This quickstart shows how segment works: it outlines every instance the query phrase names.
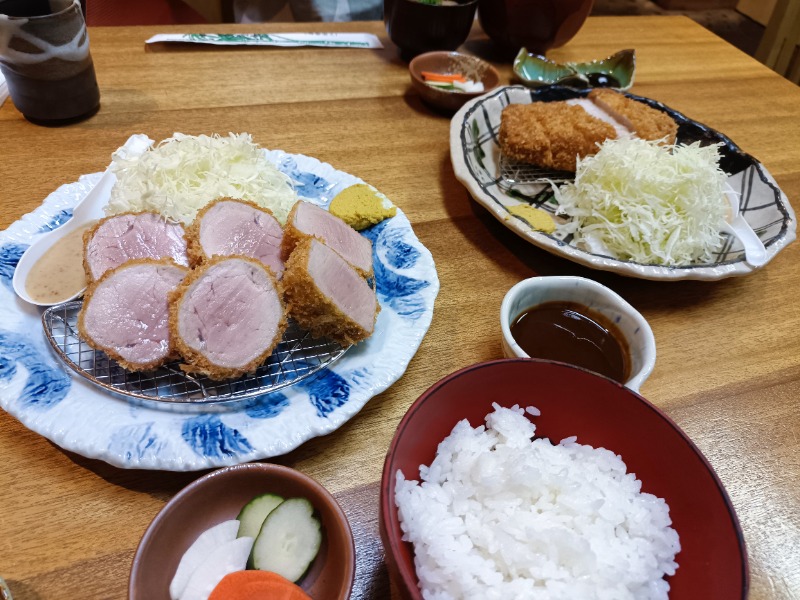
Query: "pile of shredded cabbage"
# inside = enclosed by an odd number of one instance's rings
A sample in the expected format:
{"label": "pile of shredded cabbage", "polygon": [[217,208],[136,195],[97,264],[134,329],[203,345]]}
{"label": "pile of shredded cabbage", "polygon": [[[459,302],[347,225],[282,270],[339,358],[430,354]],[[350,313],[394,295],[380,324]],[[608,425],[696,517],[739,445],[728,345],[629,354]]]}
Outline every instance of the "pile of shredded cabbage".
{"label": "pile of shredded cabbage", "polygon": [[230,133],[228,137],[203,135],[193,136],[176,133],[139,157],[128,160],[115,153],[111,167],[117,178],[106,211],[108,215],[131,211],[155,211],[167,218],[186,224],[191,223],[198,211],[211,201],[221,197],[228,197],[249,200],[271,211],[283,225],[297,197],[289,178],[273,166],[266,158],[263,150],[253,142],[250,135]]}
{"label": "pile of shredded cabbage", "polygon": [[654,142],[634,138],[607,140],[602,144],[598,153],[579,160],[574,183],[553,188],[559,205],[558,214],[568,216],[571,220],[557,227],[560,234],[573,234],[575,243],[591,251],[638,263],[676,266],[712,262],[714,253],[722,243],[721,230],[729,209],[724,193],[727,176],[719,167],[719,151],[716,145],[700,147],[699,142],[688,145],[667,146]]}

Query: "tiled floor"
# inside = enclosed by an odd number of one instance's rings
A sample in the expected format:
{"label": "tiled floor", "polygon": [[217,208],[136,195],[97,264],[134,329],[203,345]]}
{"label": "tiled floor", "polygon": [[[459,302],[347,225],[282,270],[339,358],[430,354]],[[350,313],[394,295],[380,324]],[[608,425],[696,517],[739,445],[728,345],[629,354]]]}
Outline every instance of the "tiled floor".
{"label": "tiled floor", "polygon": [[764,27],[742,14],[733,9],[693,10],[674,11],[664,9],[649,0],[595,0],[592,14],[599,15],[652,14],[685,14],[751,56],[755,53],[764,31]]}

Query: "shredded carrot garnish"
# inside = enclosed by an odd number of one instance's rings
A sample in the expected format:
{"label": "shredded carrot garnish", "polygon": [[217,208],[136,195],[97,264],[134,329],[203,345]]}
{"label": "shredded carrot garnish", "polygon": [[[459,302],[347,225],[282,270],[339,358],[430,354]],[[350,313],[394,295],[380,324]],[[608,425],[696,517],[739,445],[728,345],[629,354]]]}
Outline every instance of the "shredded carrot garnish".
{"label": "shredded carrot garnish", "polygon": [[448,82],[452,82],[456,81],[461,82],[466,82],[466,78],[460,74],[445,74],[423,71],[421,73],[423,79],[433,81]]}

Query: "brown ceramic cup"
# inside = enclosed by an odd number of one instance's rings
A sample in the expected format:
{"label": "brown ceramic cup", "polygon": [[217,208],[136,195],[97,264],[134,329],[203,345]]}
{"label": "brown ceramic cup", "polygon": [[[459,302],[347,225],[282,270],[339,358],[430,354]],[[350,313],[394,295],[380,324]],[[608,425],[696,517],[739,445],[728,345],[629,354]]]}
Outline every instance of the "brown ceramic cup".
{"label": "brown ceramic cup", "polygon": [[46,124],[57,124],[85,118],[95,113],[99,107],[100,97],[91,55],[86,27],[78,0],[0,0],[0,69],[7,81],[10,97],[17,109],[30,121]]}
{"label": "brown ceramic cup", "polygon": [[437,50],[454,50],[466,40],[473,23],[478,0],[443,0],[444,4],[429,4],[416,0],[384,0],[384,20],[390,38],[399,48],[403,57],[407,59],[422,53]]}
{"label": "brown ceramic cup", "polygon": [[284,466],[266,463],[248,463],[216,470],[195,481],[172,498],[153,520],[141,540],[134,558],[129,583],[129,600],[169,600],[169,586],[182,556],[202,532],[224,521],[235,519],[244,505],[258,494],[271,493],[286,497],[304,497],[312,504],[322,523],[323,539],[319,552],[306,573],[297,583],[313,598],[335,600],[346,600],[350,597],[355,571],[355,552],[353,536],[347,518],[332,495],[316,481],[300,472]]}

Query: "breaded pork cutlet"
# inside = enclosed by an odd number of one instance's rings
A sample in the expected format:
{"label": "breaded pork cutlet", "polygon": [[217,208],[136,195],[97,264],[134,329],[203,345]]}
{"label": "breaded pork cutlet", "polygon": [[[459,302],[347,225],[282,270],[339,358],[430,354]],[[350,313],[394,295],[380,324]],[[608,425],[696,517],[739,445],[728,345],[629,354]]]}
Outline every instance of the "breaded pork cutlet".
{"label": "breaded pork cutlet", "polygon": [[189,265],[184,237],[184,229],[181,224],[168,221],[156,212],[143,211],[121,213],[100,219],[96,224],[84,233],[84,266],[87,282],[97,281],[105,272],[120,266],[129,260],[170,258],[184,267]]}
{"label": "breaded pork cutlet", "polygon": [[369,239],[361,235],[340,218],[324,209],[309,202],[300,200],[296,202],[288,215],[281,244],[282,258],[287,260],[297,245],[304,240],[312,237],[318,239],[337,253],[355,268],[361,276],[368,277],[372,275],[373,267],[372,244]]}
{"label": "breaded pork cutlet", "polygon": [[170,295],[169,330],[177,350],[187,363],[182,368],[188,372],[202,373],[215,380],[234,378],[255,371],[269,356],[281,340],[287,323],[280,285],[267,266],[259,261],[245,256],[215,256],[193,270]]}
{"label": "breaded pork cutlet", "polygon": [[280,256],[283,233],[282,227],[270,210],[246,200],[223,197],[212,201],[198,212],[193,222],[186,230],[187,252],[193,266],[200,265],[214,256],[224,256],[241,255],[256,259],[268,267],[277,278],[281,277],[284,267],[284,263]]}
{"label": "breaded pork cutlet", "polygon": [[82,339],[95,349],[102,351],[115,360],[124,368],[131,371],[142,371],[156,368],[172,357],[175,347],[169,331],[169,296],[182,282],[189,272],[187,268],[165,258],[160,260],[148,259],[131,260],[118,267],[106,271],[98,280],[91,283],[86,292],[78,320],[78,329]]}
{"label": "breaded pork cutlet", "polygon": [[569,171],[576,171],[576,156],[594,155],[597,151],[597,145],[606,139],[616,137],[614,128],[609,124],[588,114],[582,107],[561,102],[538,102],[529,104],[511,104],[502,111],[499,141],[502,152],[511,158],[553,169]]}
{"label": "breaded pork cutlet", "polygon": [[355,344],[369,337],[373,332],[380,307],[374,290],[347,261],[335,251],[314,237],[309,237],[298,244],[287,261],[283,281],[284,290],[289,313],[302,328],[309,330],[314,338],[326,337],[343,345]]}
{"label": "breaded pork cutlet", "polygon": [[665,139],[667,144],[674,144],[677,133],[677,124],[669,115],[653,108],[641,102],[631,99],[616,91],[607,89],[595,89],[587,95],[591,101],[640,138],[653,141]]}
{"label": "breaded pork cutlet", "polygon": [[642,139],[655,141],[662,140],[669,144],[675,144],[678,126],[670,116],[643,103],[629,98],[614,90],[598,89],[590,92],[587,98],[567,101],[537,102],[525,105],[510,105],[503,110],[499,135],[499,142],[502,153],[514,159],[552,169],[575,171],[577,158],[596,154],[602,142],[622,136],[634,135]]}

